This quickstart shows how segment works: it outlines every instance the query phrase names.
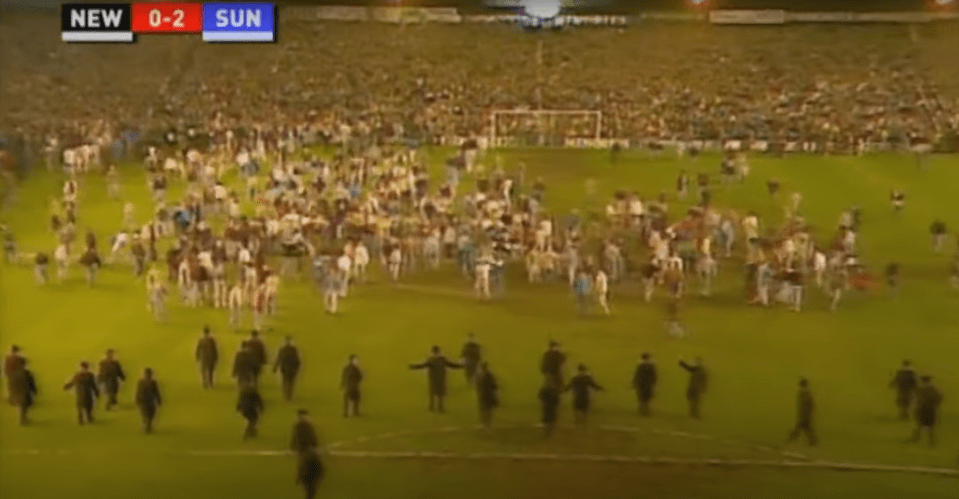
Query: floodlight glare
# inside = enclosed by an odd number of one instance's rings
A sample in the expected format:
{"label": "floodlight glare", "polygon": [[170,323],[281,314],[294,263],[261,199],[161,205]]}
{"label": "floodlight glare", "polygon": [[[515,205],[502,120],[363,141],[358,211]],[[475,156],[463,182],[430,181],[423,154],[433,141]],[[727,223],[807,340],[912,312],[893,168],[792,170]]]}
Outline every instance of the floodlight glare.
{"label": "floodlight glare", "polygon": [[561,0],[526,0],[523,5],[523,8],[526,15],[540,19],[551,19],[560,13],[562,9],[562,4]]}

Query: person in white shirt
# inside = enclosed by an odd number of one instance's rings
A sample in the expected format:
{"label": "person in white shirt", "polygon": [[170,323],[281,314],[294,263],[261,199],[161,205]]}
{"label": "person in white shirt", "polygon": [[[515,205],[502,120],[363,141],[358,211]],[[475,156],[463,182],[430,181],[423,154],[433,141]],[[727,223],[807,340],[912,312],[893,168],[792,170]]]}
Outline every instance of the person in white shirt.
{"label": "person in white shirt", "polygon": [[162,283],[162,277],[160,271],[156,268],[151,268],[147,273],[145,279],[145,283],[147,295],[147,310],[153,312],[153,292],[154,288]]}
{"label": "person in white shirt", "polygon": [[475,268],[475,290],[478,297],[485,300],[491,298],[490,289],[491,258],[485,254],[478,259]]}
{"label": "person in white shirt", "polygon": [[396,283],[399,279],[403,259],[399,243],[396,241],[389,255],[388,260],[388,268],[392,281]]}
{"label": "person in white shirt", "polygon": [[597,299],[598,304],[600,308],[606,315],[610,315],[610,309],[608,303],[608,297],[609,287],[607,274],[600,268],[595,275],[593,284]]}
{"label": "person in white shirt", "polygon": [[432,231],[424,240],[423,251],[424,257],[430,269],[435,270],[439,268],[440,260],[440,233],[438,229]]}
{"label": "person in white shirt", "polygon": [[244,303],[243,291],[243,287],[239,281],[236,281],[230,288],[227,299],[229,312],[229,321],[231,326],[235,329],[239,328],[241,315]]}
{"label": "person in white shirt", "polygon": [[344,298],[347,296],[349,287],[350,275],[352,268],[352,261],[345,251],[337,260],[337,269],[342,277],[340,284],[339,297]]}
{"label": "person in white shirt", "polygon": [[267,306],[267,290],[265,284],[261,285],[257,285],[254,290],[252,296],[253,325],[253,329],[260,331],[264,330]]}
{"label": "person in white shirt", "polygon": [[161,281],[163,280],[158,280],[159,281],[149,289],[150,299],[150,307],[157,322],[165,322],[167,317],[166,310],[166,305],[165,301],[167,293],[167,289],[166,284]]}
{"label": "person in white shirt", "polygon": [[124,227],[128,230],[136,230],[135,213],[135,206],[132,202],[128,202],[124,204],[123,215],[123,221]]}
{"label": "person in white shirt", "polygon": [[69,253],[65,244],[59,244],[55,250],[54,256],[57,266],[57,279],[60,284],[67,277],[69,262]]}
{"label": "person in white shirt", "polygon": [[363,242],[359,241],[354,248],[353,271],[354,275],[358,281],[363,284],[366,280],[366,268],[370,261],[370,257],[369,252]]}
{"label": "person in white shirt", "polygon": [[128,234],[124,231],[119,233],[114,237],[114,241],[112,246],[111,251],[107,259],[107,263],[110,264],[114,263],[116,257],[120,251],[127,247],[129,240]]}
{"label": "person in white shirt", "polygon": [[823,251],[816,250],[813,256],[813,270],[817,287],[821,289],[823,288],[825,284],[824,279],[827,268],[827,256]]}
{"label": "person in white shirt", "polygon": [[271,317],[276,315],[278,304],[278,292],[280,284],[280,277],[274,273],[268,276],[265,281],[266,303],[266,314]]}
{"label": "person in white shirt", "polygon": [[182,301],[189,306],[193,307],[197,306],[198,300],[198,292],[194,290],[195,284],[192,279],[189,258],[183,258],[177,270],[177,280],[178,288]]}
{"label": "person in white shirt", "polygon": [[528,281],[531,283],[537,283],[541,281],[542,277],[541,253],[535,246],[527,252],[526,259],[526,265],[528,276]]}
{"label": "person in white shirt", "polygon": [[219,309],[223,308],[227,308],[228,302],[228,290],[226,282],[225,264],[221,261],[217,261],[213,263],[211,275],[213,290],[213,301],[214,307]]}
{"label": "person in white shirt", "polygon": [[702,283],[702,287],[701,292],[703,296],[710,296],[711,294],[713,281],[717,273],[716,261],[712,254],[711,238],[707,237],[702,240],[700,251],[700,256],[696,263],[698,273]]}

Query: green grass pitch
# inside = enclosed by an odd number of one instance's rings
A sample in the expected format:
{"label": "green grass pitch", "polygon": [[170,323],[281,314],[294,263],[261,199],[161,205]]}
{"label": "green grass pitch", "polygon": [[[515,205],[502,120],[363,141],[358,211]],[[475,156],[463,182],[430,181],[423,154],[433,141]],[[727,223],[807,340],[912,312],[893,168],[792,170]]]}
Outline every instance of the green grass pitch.
{"label": "green grass pitch", "polygon": [[[35,286],[30,265],[0,267],[0,347],[21,344],[37,377],[41,392],[30,427],[18,427],[12,407],[0,410],[0,497],[16,499],[73,497],[107,499],[295,497],[293,458],[249,452],[285,450],[296,407],[309,408],[324,441],[341,451],[500,453],[767,460],[784,460],[779,449],[793,422],[796,379],[807,375],[817,396],[820,446],[791,445],[784,449],[818,460],[955,469],[959,452],[959,369],[959,294],[948,285],[948,260],[956,241],[940,256],[931,251],[927,227],[940,215],[953,230],[959,226],[959,158],[931,157],[927,172],[919,172],[910,156],[825,157],[799,155],[783,158],[754,157],[748,182],[714,192],[716,205],[760,212],[767,223],[779,221],[782,211],[765,192],[765,179],[779,177],[784,193],[803,192],[802,212],[818,229],[820,242],[841,211],[855,203],[863,207],[862,258],[876,271],[893,259],[902,263],[902,296],[894,300],[880,291],[849,294],[836,313],[827,312],[825,297],[812,290],[802,313],[751,308],[743,304],[739,263],[722,262],[718,294],[709,300],[690,296],[682,314],[691,337],[673,341],[664,334],[661,303],[643,304],[635,281],[612,289],[613,317],[577,319],[568,289],[559,284],[527,285],[519,268],[511,269],[505,299],[483,304],[465,295],[469,284],[450,269],[407,276],[405,289],[391,288],[378,273],[376,283],[354,287],[339,316],[327,316],[309,281],[283,283],[279,314],[265,339],[273,354],[286,334],[295,336],[305,360],[295,404],[281,402],[277,380],[268,376],[262,386],[267,405],[258,441],[243,443],[228,366],[242,335],[228,330],[226,312],[171,306],[169,323],[157,326],[145,309],[145,289],[126,267],[107,268],[94,290],[87,287],[78,268],[65,285]],[[839,472],[827,470],[504,459],[394,459],[330,456],[321,498],[637,497],[678,498],[959,498],[956,478],[903,473]],[[612,166],[605,151],[517,149],[500,152],[508,169],[524,161],[529,181],[540,175],[547,181],[547,208],[561,212],[584,205],[584,181],[594,177],[602,200],[621,187],[651,196],[671,189],[678,170],[717,172],[717,157],[692,160],[627,152]],[[122,390],[120,411],[99,413],[97,424],[77,427],[71,394],[60,387],[80,359],[95,361],[111,346],[133,378],[147,365],[155,369],[165,396],[155,436],[142,436],[129,385]],[[532,425],[537,419],[538,359],[549,338],[561,341],[573,364],[585,362],[608,391],[597,395],[591,426],[586,432],[564,429],[547,442]],[[452,373],[447,415],[427,413],[424,374],[406,370],[436,343],[455,355],[467,331],[475,333],[503,387],[493,435],[476,432],[476,403],[462,376]],[[912,359],[920,372],[932,374],[945,396],[938,448],[905,443],[913,426],[896,420],[889,378],[902,358]],[[21,251],[52,250],[47,207],[62,185],[60,176],[43,172],[30,177],[0,217],[15,231]],[[122,221],[122,203],[106,199],[102,177],[92,174],[82,180],[79,230],[96,229],[103,248]],[[652,419],[639,420],[628,381],[640,352],[651,351],[659,363],[661,381]],[[358,353],[367,375],[364,394],[366,415],[357,421],[340,418],[339,371],[350,353]],[[702,422],[685,417],[685,373],[676,365],[677,357],[703,356],[712,373]],[[215,391],[203,392],[191,356],[202,324],[211,324],[224,354]],[[149,211],[148,193],[138,166],[125,166],[123,194],[137,203],[140,217]],[[906,210],[896,216],[887,203],[892,187],[908,193]],[[430,151],[438,175],[446,150]],[[571,421],[567,399],[562,421]]]}

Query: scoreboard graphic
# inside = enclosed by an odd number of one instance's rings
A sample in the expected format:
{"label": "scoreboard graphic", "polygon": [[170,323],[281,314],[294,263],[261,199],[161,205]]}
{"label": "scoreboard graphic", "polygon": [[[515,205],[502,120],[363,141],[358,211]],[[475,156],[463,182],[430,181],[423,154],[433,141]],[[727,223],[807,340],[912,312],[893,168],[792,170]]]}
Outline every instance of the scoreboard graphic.
{"label": "scoreboard graphic", "polygon": [[276,41],[276,8],[272,3],[169,3],[102,4],[82,3],[63,4],[61,14],[61,32],[63,42],[79,42],[132,43],[138,34],[201,34],[205,42],[246,43],[254,42],[269,43]]}

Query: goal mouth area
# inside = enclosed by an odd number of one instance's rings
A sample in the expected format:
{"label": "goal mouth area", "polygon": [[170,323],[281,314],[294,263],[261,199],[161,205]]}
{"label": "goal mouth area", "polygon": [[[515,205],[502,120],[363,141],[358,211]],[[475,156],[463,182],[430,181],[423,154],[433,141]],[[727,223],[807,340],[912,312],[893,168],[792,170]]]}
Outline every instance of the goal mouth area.
{"label": "goal mouth area", "polygon": [[592,110],[503,109],[490,111],[489,126],[487,133],[489,144],[493,147],[509,147],[516,146],[565,147],[577,141],[598,141],[602,139],[603,116],[602,111]]}

